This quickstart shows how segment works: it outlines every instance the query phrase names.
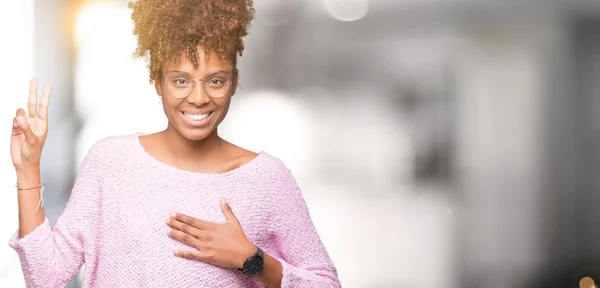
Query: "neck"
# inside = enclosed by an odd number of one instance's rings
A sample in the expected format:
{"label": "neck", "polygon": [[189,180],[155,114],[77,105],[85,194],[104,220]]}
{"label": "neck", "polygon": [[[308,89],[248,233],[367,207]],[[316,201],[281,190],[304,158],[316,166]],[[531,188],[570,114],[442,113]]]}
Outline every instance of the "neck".
{"label": "neck", "polygon": [[170,125],[162,132],[163,136],[163,139],[170,154],[174,156],[178,159],[187,159],[195,162],[205,160],[211,155],[218,155],[218,151],[222,148],[223,140],[219,137],[216,129],[207,137],[201,140],[189,140],[179,133],[176,129]]}

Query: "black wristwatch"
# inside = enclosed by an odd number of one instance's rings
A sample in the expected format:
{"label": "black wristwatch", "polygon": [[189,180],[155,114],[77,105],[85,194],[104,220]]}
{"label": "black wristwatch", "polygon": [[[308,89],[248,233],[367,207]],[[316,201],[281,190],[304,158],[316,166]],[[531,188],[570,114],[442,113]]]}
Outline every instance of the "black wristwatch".
{"label": "black wristwatch", "polygon": [[254,277],[260,275],[263,269],[264,263],[264,252],[258,247],[256,247],[256,251],[255,255],[250,257],[244,262],[243,267],[244,268],[238,268],[238,270],[242,272],[246,275],[250,277]]}

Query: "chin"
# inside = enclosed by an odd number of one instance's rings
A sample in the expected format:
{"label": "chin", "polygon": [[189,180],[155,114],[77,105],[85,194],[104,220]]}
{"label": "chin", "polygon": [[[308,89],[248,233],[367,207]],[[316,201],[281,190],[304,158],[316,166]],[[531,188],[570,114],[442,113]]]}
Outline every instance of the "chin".
{"label": "chin", "polygon": [[193,141],[198,141],[203,140],[211,135],[215,131],[215,127],[212,125],[208,125],[205,127],[191,127],[185,123],[181,123],[180,121],[176,121],[174,129],[184,138]]}
{"label": "chin", "polygon": [[184,128],[182,129],[177,129],[183,137],[191,141],[199,141],[203,140],[212,134],[213,130],[209,131],[200,130],[200,131],[193,129]]}

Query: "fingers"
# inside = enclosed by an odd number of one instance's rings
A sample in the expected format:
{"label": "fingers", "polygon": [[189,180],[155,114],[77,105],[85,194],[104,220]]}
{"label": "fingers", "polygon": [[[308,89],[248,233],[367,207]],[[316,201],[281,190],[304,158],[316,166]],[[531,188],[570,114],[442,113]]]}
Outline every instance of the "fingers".
{"label": "fingers", "polygon": [[17,124],[17,120],[16,116],[13,120],[13,124],[11,137],[12,136],[14,136],[23,134],[22,130],[20,129],[18,123]]}
{"label": "fingers", "polygon": [[28,107],[29,117],[33,118],[37,116],[37,95],[38,83],[37,79],[34,78],[30,80],[30,89],[28,101]]}
{"label": "fingers", "polygon": [[233,212],[231,208],[224,198],[221,198],[220,202],[220,206],[223,213],[225,217],[227,222],[229,223],[238,221]]}
{"label": "fingers", "polygon": [[[17,117],[21,115],[24,115],[24,110],[22,109],[18,109],[13,120],[13,135],[18,135],[23,134],[22,129],[21,131],[20,126],[17,120]],[[18,133],[14,133],[18,131]]]}
{"label": "fingers", "polygon": [[175,213],[170,217],[180,222],[182,222],[195,228],[203,230],[207,230],[213,227],[215,224],[188,216],[180,213]]}
{"label": "fingers", "polygon": [[48,114],[48,109],[52,88],[50,85],[46,84],[44,89],[43,92],[41,101],[39,107],[39,115],[41,119],[46,120],[47,120]]}
{"label": "fingers", "polygon": [[179,257],[192,260],[198,260],[207,262],[211,259],[210,258],[202,252],[200,251],[192,251],[186,250],[184,251],[175,251],[174,254]]}
{"label": "fingers", "polygon": [[182,231],[176,230],[172,229],[174,230],[169,231],[168,234],[171,237],[192,247],[199,248],[201,243],[199,239],[189,234]]}
{"label": "fingers", "polygon": [[207,240],[208,238],[208,232],[205,230],[201,230],[185,223],[177,220],[173,218],[170,218],[167,222],[167,223],[170,227],[174,229],[185,233],[197,238],[201,240]]}
{"label": "fingers", "polygon": [[28,144],[33,145],[37,141],[37,137],[33,132],[28,122],[25,117],[24,112],[21,108],[20,110],[20,114],[18,111],[18,116],[16,117],[16,121],[18,126],[22,131],[25,135],[25,140]]}

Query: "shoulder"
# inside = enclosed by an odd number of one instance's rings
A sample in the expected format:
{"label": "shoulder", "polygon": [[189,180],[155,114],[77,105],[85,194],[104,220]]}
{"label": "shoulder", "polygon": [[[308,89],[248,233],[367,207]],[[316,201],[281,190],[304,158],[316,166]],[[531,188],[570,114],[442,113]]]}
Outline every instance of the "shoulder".
{"label": "shoulder", "polygon": [[231,170],[239,168],[249,164],[253,162],[260,154],[235,146],[232,150],[227,158],[228,165],[228,169]]}
{"label": "shoulder", "polygon": [[96,141],[92,143],[84,159],[84,162],[94,161],[94,162],[118,158],[131,153],[135,151],[135,141],[139,141],[138,138],[140,134],[131,134],[127,135],[122,135],[106,137]]}
{"label": "shoulder", "polygon": [[261,183],[259,185],[265,193],[264,201],[269,204],[270,215],[276,218],[287,215],[290,213],[297,214],[306,213],[307,206],[305,198],[292,171],[281,158],[276,157],[262,150],[258,157],[260,166],[257,170],[257,177]]}
{"label": "shoulder", "polygon": [[262,180],[262,182],[271,186],[275,190],[285,196],[288,193],[294,193],[299,192],[299,188],[296,180],[292,172],[284,162],[283,160],[264,151],[261,151],[256,158],[258,169],[256,170],[258,178]]}
{"label": "shoulder", "polygon": [[287,176],[291,176],[291,171],[286,165],[283,160],[265,151],[261,151],[261,152],[257,154],[256,158],[251,161],[257,161],[259,166],[259,171],[265,174],[265,176],[271,176],[278,177]]}

